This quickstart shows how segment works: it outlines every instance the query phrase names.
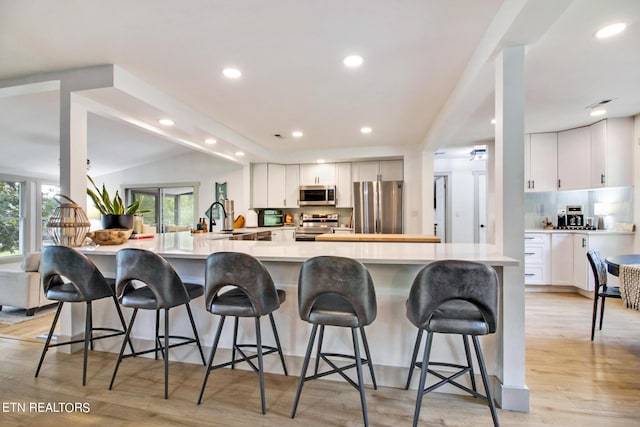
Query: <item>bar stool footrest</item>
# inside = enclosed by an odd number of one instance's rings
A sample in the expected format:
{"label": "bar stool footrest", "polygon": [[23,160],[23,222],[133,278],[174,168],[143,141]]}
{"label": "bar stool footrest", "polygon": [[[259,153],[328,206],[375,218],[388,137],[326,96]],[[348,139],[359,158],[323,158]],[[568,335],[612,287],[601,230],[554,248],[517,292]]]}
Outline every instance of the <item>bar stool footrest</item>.
{"label": "bar stool footrest", "polygon": [[[116,329],[106,328],[93,328],[92,331],[103,331],[114,332],[111,334],[103,335],[95,337],[90,338],[90,342],[106,338],[108,338],[125,334],[125,331],[120,330]],[[48,345],[48,348],[60,346],[80,343],[84,343],[84,338],[74,340],[56,343]]]}
{"label": "bar stool footrest", "polygon": [[[134,352],[127,354],[123,354],[122,357],[123,359],[131,357],[135,357],[141,355],[147,354],[153,352],[160,351],[164,356],[164,351],[165,347],[161,345],[157,345],[150,349],[139,351]],[[168,348],[169,349],[195,343],[197,345],[197,341],[195,338],[180,336],[169,335],[169,339],[179,339],[184,341],[182,342],[174,343],[169,345]],[[164,338],[163,334],[158,336],[158,341],[162,342]]]}
{"label": "bar stool footrest", "polygon": [[[423,390],[422,393],[424,395],[448,383],[462,390],[475,397],[488,401],[487,397],[459,383],[455,380],[461,376],[471,372],[471,367],[464,365],[442,362],[429,362],[427,372],[441,379],[441,381],[430,386]],[[459,370],[448,376],[444,375],[430,368],[432,366],[440,366],[453,368]],[[422,362],[416,362],[415,366],[422,369]]]}

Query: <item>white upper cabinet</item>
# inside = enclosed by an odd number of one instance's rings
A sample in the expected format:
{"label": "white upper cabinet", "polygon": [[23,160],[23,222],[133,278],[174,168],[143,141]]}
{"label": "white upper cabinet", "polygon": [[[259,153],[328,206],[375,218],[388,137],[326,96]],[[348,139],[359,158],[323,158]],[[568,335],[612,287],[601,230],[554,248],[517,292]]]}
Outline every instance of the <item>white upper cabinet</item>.
{"label": "white upper cabinet", "polygon": [[607,153],[606,144],[607,124],[605,119],[590,126],[591,152],[591,176],[590,183],[591,188],[606,187],[607,169],[606,165]]}
{"label": "white upper cabinet", "polygon": [[525,191],[529,192],[544,191],[553,191],[557,189],[558,159],[557,132],[526,135],[525,142]]}
{"label": "white upper cabinet", "polygon": [[404,175],[403,160],[387,160],[383,161],[380,161],[380,171],[381,179],[387,181],[404,181]]}
{"label": "white upper cabinet", "polygon": [[251,187],[252,197],[252,202],[251,204],[252,208],[267,208],[268,207],[268,165],[264,163],[260,164],[252,164],[251,179],[252,183]]}
{"label": "white upper cabinet", "polygon": [[290,164],[286,165],[285,184],[285,203],[284,207],[289,208],[295,208],[299,207],[300,165],[296,164]]}
{"label": "white upper cabinet", "polygon": [[620,118],[606,119],[589,126],[558,132],[558,190],[572,190],[610,187],[629,186],[633,185],[633,118]]}
{"label": "white upper cabinet", "polygon": [[570,190],[587,189],[591,188],[591,138],[589,126],[558,132],[558,165],[557,169],[558,179],[558,191]]}
{"label": "white upper cabinet", "polygon": [[373,181],[382,180],[388,181],[395,180],[403,181],[404,179],[403,160],[385,160],[383,161],[378,161],[356,162],[352,163],[352,178],[353,182]]}
{"label": "white upper cabinet", "polygon": [[251,208],[293,208],[298,207],[299,173],[299,165],[289,165],[260,163],[252,165],[252,172],[251,185],[252,199]]}
{"label": "white upper cabinet", "polygon": [[268,177],[267,200],[268,200],[267,207],[272,208],[283,208],[286,204],[286,166],[281,164],[268,164]]}
{"label": "white upper cabinet", "polygon": [[300,164],[300,185],[335,185],[336,183],[335,163],[325,163],[323,164]]}
{"label": "white upper cabinet", "polygon": [[352,163],[335,163],[336,181],[336,207],[352,207]]}
{"label": "white upper cabinet", "polygon": [[633,119],[629,117],[617,118],[603,120],[590,126],[591,136],[591,188],[629,186],[633,185]]}

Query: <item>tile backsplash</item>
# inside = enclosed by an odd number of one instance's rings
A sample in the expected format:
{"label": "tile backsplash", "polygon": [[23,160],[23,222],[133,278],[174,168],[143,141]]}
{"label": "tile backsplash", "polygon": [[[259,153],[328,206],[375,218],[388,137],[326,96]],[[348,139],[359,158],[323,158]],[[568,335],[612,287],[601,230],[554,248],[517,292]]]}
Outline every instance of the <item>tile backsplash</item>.
{"label": "tile backsplash", "polygon": [[582,205],[585,218],[594,216],[594,203],[605,203],[612,214],[605,218],[607,225],[620,222],[627,223],[633,222],[633,187],[610,188],[591,190],[565,191],[530,193],[525,193],[524,207],[525,211],[525,229],[532,229],[543,228],[542,221],[547,218],[557,225],[557,211],[569,205]]}

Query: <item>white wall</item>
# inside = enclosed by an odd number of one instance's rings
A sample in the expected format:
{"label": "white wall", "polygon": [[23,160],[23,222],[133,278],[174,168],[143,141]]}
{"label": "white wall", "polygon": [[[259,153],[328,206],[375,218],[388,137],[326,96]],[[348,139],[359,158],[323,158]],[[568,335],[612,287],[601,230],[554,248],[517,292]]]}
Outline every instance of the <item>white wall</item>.
{"label": "white wall", "polygon": [[451,243],[473,243],[474,239],[474,172],[487,170],[487,160],[477,160],[471,161],[467,158],[447,158],[434,160],[434,174],[444,173],[448,173],[450,177],[448,184],[450,187],[452,196],[451,205]]}
{"label": "white wall", "polygon": [[245,174],[242,165],[236,164],[194,151],[178,157],[163,160],[120,171],[110,174],[96,177],[92,176],[99,186],[103,181],[111,193],[118,189],[122,191],[122,185],[143,184],[161,184],[195,182],[199,183],[198,203],[196,216],[204,216],[204,212],[215,199],[215,183],[227,182],[227,197],[234,201],[235,217],[240,214],[245,215],[248,208],[248,201],[245,196]]}

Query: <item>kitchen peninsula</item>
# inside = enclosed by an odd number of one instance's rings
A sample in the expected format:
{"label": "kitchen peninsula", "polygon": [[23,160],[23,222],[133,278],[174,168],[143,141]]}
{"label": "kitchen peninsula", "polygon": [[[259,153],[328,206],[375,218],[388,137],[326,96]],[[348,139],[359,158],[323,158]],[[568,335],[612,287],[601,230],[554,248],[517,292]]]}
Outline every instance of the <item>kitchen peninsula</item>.
{"label": "kitchen peninsula", "polygon": [[[156,252],[170,262],[184,281],[203,284],[206,257],[213,252],[234,251],[250,254],[262,261],[270,273],[277,287],[287,292],[287,300],[274,314],[290,373],[299,374],[309,332],[310,325],[299,320],[297,304],[297,283],[300,266],[306,259],[320,255],[344,256],[359,260],[367,266],[374,280],[379,314],[367,331],[372,358],[380,386],[404,387],[416,330],[405,317],[405,302],[414,277],[425,264],[437,260],[457,259],[481,262],[493,266],[498,273],[501,283],[500,309],[503,314],[506,301],[503,297],[505,286],[524,286],[520,283],[502,283],[503,269],[518,265],[518,261],[502,255],[491,245],[375,242],[297,242],[226,240],[211,238],[206,234],[192,236],[188,233],[160,233],[153,239],[127,242],[123,245],[82,247],[81,251],[90,257],[107,277],[115,277],[115,253],[125,247],[141,248]],[[504,378],[524,377],[524,366],[512,366],[506,356],[511,344],[524,334],[524,325],[503,317],[497,334],[482,338],[488,370],[493,382],[494,395],[503,409],[526,411],[528,407],[528,393],[522,393],[526,385],[503,381]],[[192,309],[203,345],[210,348],[218,320],[205,310],[201,298],[192,302]],[[434,359],[454,361],[464,358],[464,350],[458,341],[446,336],[437,336],[432,351]],[[154,313],[139,313],[144,318],[132,335],[139,346],[151,345],[154,334]],[[350,335],[328,327],[325,337],[325,346],[329,346],[336,352],[351,352]],[[177,309],[171,318],[171,328],[177,336],[191,334],[186,312]],[[196,348],[185,347],[183,351],[171,350],[172,360],[194,363],[200,363]],[[95,322],[115,324],[111,306],[96,304],[94,310]],[[265,370],[276,373],[282,372],[277,358],[266,358]],[[232,328],[224,330],[220,345],[223,350],[231,348]],[[240,340],[249,342],[253,339],[252,328],[241,327]],[[80,318],[73,318],[73,329],[80,333],[84,323]],[[104,343],[102,349],[116,353],[119,343]],[[265,342],[273,339],[268,331],[263,338]],[[227,353],[221,351],[220,358],[228,357]]]}

